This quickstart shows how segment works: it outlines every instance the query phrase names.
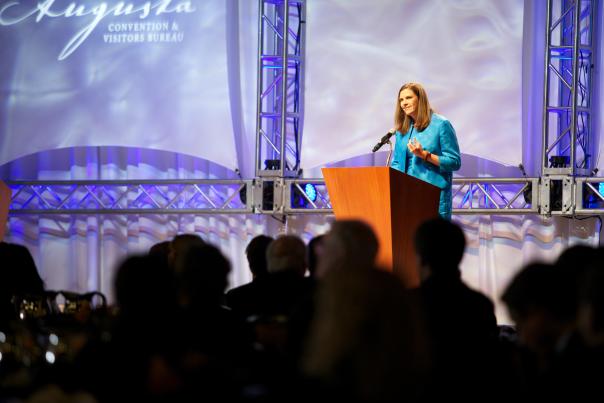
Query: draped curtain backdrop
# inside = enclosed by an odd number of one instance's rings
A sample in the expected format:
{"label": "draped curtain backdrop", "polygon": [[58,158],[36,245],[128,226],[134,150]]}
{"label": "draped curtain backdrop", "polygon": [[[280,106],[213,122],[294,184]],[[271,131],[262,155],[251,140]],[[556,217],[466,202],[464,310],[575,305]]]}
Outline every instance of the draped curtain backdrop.
{"label": "draped curtain backdrop", "polygon": [[[15,216],[9,219],[7,241],[26,245],[32,253],[48,289],[64,289],[78,291],[99,290],[113,300],[112,282],[116,266],[127,254],[146,252],[151,245],[185,232],[193,232],[219,247],[232,261],[231,287],[251,280],[243,250],[253,236],[263,233],[274,235],[287,232],[301,235],[307,241],[313,236],[327,231],[334,217],[322,216],[291,217],[285,224],[266,216],[147,215],[39,216]],[[566,247],[579,242],[597,246],[599,239],[597,219],[574,220],[533,216],[453,216],[464,229],[469,244],[462,263],[463,279],[495,300],[499,323],[509,323],[509,318],[498,298],[512,276],[525,264],[535,259],[551,261]],[[14,160],[0,167],[0,178],[7,180],[39,179],[43,180],[112,179],[177,179],[238,178],[238,174],[231,169],[203,159],[173,152],[130,147],[90,146],[43,151]],[[243,177],[254,177],[256,71],[258,2],[239,0],[226,0],[224,37],[226,50],[228,93],[233,137],[224,141],[234,144],[238,169]],[[525,0],[523,17],[522,80],[522,99],[509,101],[522,103],[522,137],[520,155],[529,175],[539,175],[540,167],[545,12],[545,2]],[[460,176],[520,177],[519,168],[465,154]],[[336,166],[384,165],[385,153],[365,154],[330,164]],[[604,81],[599,79],[603,56],[601,51],[595,73],[596,80],[594,112],[599,113]],[[320,168],[305,167],[305,177],[320,177]],[[602,132],[601,116],[594,116],[594,133]],[[600,39],[604,24],[600,24]],[[306,102],[314,102],[307,95]]]}

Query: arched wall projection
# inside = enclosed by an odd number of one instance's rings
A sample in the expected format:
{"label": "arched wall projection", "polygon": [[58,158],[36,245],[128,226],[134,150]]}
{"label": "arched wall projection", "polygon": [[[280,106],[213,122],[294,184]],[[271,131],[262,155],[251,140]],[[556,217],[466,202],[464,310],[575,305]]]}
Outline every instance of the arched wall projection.
{"label": "arched wall projection", "polygon": [[51,149],[78,146],[126,146],[167,150],[201,157],[230,168],[237,167],[229,98],[226,46],[226,2],[222,0],[189,1],[173,0],[122,2],[114,0],[66,1],[13,1],[1,0],[0,5],[0,112],[0,165],[25,155]]}

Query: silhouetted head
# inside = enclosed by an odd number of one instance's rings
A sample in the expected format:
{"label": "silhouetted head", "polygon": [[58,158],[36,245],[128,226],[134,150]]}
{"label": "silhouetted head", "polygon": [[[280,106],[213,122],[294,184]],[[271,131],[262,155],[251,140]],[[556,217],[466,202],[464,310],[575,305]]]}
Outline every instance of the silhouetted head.
{"label": "silhouetted head", "polygon": [[[578,329],[581,334],[588,345],[592,347],[600,347],[604,346],[604,268],[599,264],[594,264],[585,272],[579,284],[578,291]],[[604,249],[598,249],[599,253],[604,252]]]}
{"label": "silhouetted head", "polygon": [[564,279],[565,292],[559,295],[560,302],[564,298],[569,309],[576,313],[578,309],[578,302],[581,284],[582,279],[585,277],[590,267],[594,265],[598,266],[601,260],[600,251],[587,245],[575,245],[564,250],[560,255],[555,263],[556,269],[559,273],[560,278]]}
{"label": "silhouetted head", "polygon": [[271,274],[288,272],[297,274],[304,277],[306,270],[306,247],[304,243],[299,237],[291,235],[283,235],[274,240],[268,247],[267,252],[267,262],[268,272]]}
{"label": "silhouetted head", "polygon": [[520,341],[533,351],[544,354],[553,351],[561,336],[574,324],[575,304],[569,303],[568,294],[574,293],[572,284],[567,283],[556,266],[542,263],[534,263],[527,266],[514,277],[502,295],[502,300],[507,306],[512,318],[516,322]]}
{"label": "silhouetted head", "polygon": [[308,269],[311,277],[316,277],[317,268],[322,251],[323,246],[322,243],[324,239],[325,235],[319,235],[312,238],[309,242],[307,248],[307,255]]}
{"label": "silhouetted head", "polygon": [[590,265],[593,261],[599,257],[599,253],[597,249],[586,245],[575,245],[566,249],[561,253],[556,262],[556,265],[562,269],[571,272],[577,270],[582,271]]}
{"label": "silhouetted head", "polygon": [[259,235],[254,237],[247,246],[245,251],[249,266],[254,278],[260,277],[265,275],[268,273],[266,256],[268,247],[273,240],[273,238],[265,235]]}
{"label": "silhouetted head", "polygon": [[375,260],[378,252],[379,244],[376,235],[370,226],[364,222],[357,220],[341,220],[334,223],[322,242],[322,251],[317,272],[317,276],[322,278],[329,272],[333,270],[363,270],[375,268]]}
{"label": "silhouetted head", "polygon": [[170,243],[169,262],[170,267],[177,273],[182,272],[182,260],[188,250],[192,247],[204,246],[206,244],[201,237],[195,234],[179,234],[181,235],[176,235]]}
{"label": "silhouetted head", "polygon": [[163,241],[155,244],[149,248],[149,254],[153,256],[161,256],[165,257],[166,261],[168,260],[168,256],[170,255],[170,241]]}
{"label": "silhouetted head", "polygon": [[35,263],[31,254],[25,246],[4,242],[0,242],[0,260],[2,267],[0,274],[0,290],[9,295],[15,295],[36,294],[44,291],[44,283],[37,270]]}
{"label": "silhouetted head", "polygon": [[114,281],[114,289],[117,303],[122,313],[129,316],[140,316],[151,317],[159,312],[164,312],[176,307],[176,290],[174,273],[163,260],[147,255],[142,256],[132,256],[127,258],[119,265]]}
{"label": "silhouetted head", "polygon": [[414,238],[415,249],[420,268],[427,271],[422,278],[432,275],[451,274],[459,274],[459,265],[463,257],[466,243],[464,234],[459,226],[449,221],[439,217],[426,221],[420,225],[416,231]]}
{"label": "silhouetted head", "polygon": [[39,295],[44,292],[44,285],[43,281],[38,273],[35,263],[28,249],[22,245],[0,242],[0,325],[16,318],[13,297],[16,296],[20,297],[27,296]]}
{"label": "silhouetted head", "polygon": [[199,307],[203,305],[220,305],[224,292],[228,285],[228,277],[231,267],[229,262],[219,249],[212,245],[206,244],[202,246],[195,246],[189,249],[184,257],[183,264],[183,270],[180,275],[181,300],[186,305],[191,305]]}

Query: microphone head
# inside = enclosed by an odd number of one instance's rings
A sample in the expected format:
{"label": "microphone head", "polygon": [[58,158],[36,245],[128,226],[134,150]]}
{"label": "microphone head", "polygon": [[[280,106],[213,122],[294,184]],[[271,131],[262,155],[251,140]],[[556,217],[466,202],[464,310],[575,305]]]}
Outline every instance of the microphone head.
{"label": "microphone head", "polygon": [[372,152],[375,152],[380,149],[383,145],[387,143],[394,133],[393,131],[389,131],[386,135],[383,136],[378,144],[376,144],[372,150]]}

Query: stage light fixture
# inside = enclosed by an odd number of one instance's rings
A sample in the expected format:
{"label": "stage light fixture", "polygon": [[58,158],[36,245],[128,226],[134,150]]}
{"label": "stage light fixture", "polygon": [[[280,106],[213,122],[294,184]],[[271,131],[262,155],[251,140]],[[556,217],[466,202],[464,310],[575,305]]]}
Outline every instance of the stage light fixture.
{"label": "stage light fixture", "polygon": [[549,160],[550,164],[550,168],[565,168],[569,167],[570,161],[570,157],[568,156],[551,156]]}
{"label": "stage light fixture", "polygon": [[[262,183],[262,210],[273,210],[274,200],[274,181],[266,181]],[[242,204],[247,205],[247,187],[244,186],[239,192],[239,196]]]}
{"label": "stage light fixture", "polygon": [[[600,197],[585,183],[583,186],[583,208],[593,209],[598,208],[602,208],[604,205],[604,203]],[[597,189],[599,194],[604,196],[604,182],[602,183],[598,183]]]}
{"label": "stage light fixture", "polygon": [[306,196],[305,198],[302,192],[298,186],[292,184],[291,201],[291,206],[294,208],[308,208],[310,199],[313,203],[317,197],[317,193],[315,185],[308,183],[304,185],[303,192]]}
{"label": "stage light fixture", "polygon": [[265,170],[278,170],[280,169],[281,161],[278,159],[266,159],[264,162],[265,166]]}
{"label": "stage light fixture", "polygon": [[307,183],[304,188],[305,193],[309,199],[313,202],[316,201],[317,195],[316,186],[310,183]]}

